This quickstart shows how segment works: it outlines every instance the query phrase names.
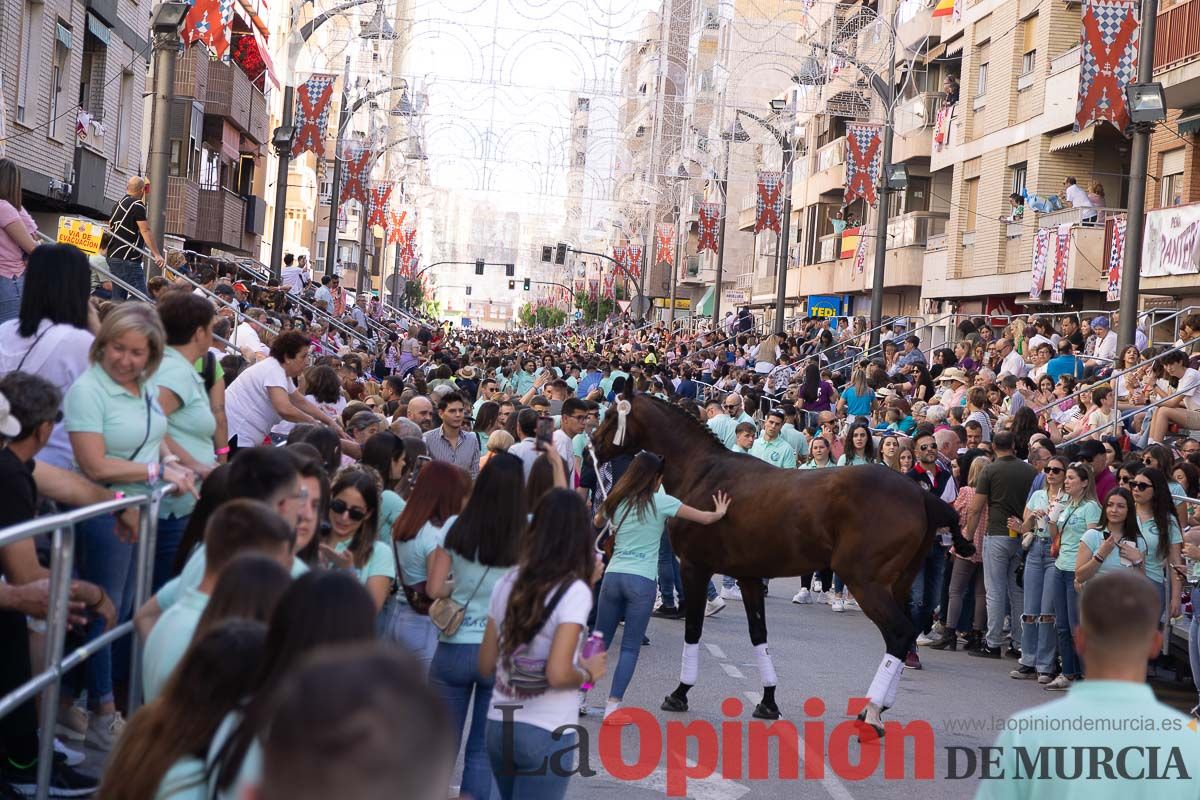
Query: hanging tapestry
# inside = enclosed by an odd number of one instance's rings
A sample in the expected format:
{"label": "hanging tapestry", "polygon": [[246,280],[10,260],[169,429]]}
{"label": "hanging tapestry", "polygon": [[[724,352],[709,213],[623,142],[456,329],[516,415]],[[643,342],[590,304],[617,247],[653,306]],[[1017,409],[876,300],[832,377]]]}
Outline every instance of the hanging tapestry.
{"label": "hanging tapestry", "polygon": [[644,246],[641,244],[631,244],[628,245],[626,252],[626,262],[627,272],[632,279],[636,281],[640,279],[642,264],[642,257]]}
{"label": "hanging tapestry", "polygon": [[699,236],[697,248],[698,253],[708,250],[714,253],[718,251],[719,224],[721,207],[719,203],[701,203],[699,210],[698,220]]}
{"label": "hanging tapestry", "polygon": [[200,43],[208,50],[213,58],[230,64],[232,60],[231,52],[232,24],[234,12],[234,0],[196,0],[190,7],[180,32],[182,43],[185,48],[194,43]]}
{"label": "hanging tapestry", "polygon": [[780,234],[784,200],[783,195],[783,188],[782,173],[775,171],[759,171],[757,179],[756,215],[754,230],[755,235],[767,229]]}
{"label": "hanging tapestry", "polygon": [[1041,298],[1048,262],[1052,229],[1044,227],[1037,229],[1034,240],[1032,262],[1031,283],[1029,293],[1031,300],[1037,301]]}
{"label": "hanging tapestry", "polygon": [[862,199],[872,206],[876,203],[876,186],[879,181],[881,166],[881,126],[868,124],[848,124],[847,128],[846,143],[845,186],[844,201],[847,205],[857,199]]}
{"label": "hanging tapestry", "polygon": [[339,199],[340,204],[352,199],[356,200],[366,206],[368,199],[363,181],[367,170],[367,166],[372,154],[371,150],[367,148],[357,150],[357,155],[353,155],[348,148],[345,159],[345,166],[346,176]]}
{"label": "hanging tapestry", "polygon": [[1080,72],[1074,130],[1078,131],[1101,122],[1108,122],[1124,134],[1128,134],[1130,119],[1125,97],[1126,86],[1136,80],[1139,38],[1138,3],[1133,0],[1085,0],[1082,14]]}
{"label": "hanging tapestry", "polygon": [[1117,214],[1112,218],[1111,241],[1108,254],[1107,269],[1108,273],[1107,290],[1107,301],[1114,302],[1120,300],[1120,292],[1121,276],[1128,218],[1128,214]]}
{"label": "hanging tapestry", "polygon": [[372,226],[378,226],[386,229],[388,222],[387,215],[391,192],[393,187],[390,183],[373,187],[368,208],[367,225]]}
{"label": "hanging tapestry", "polygon": [[319,158],[324,158],[324,147],[328,129],[328,121],[333,90],[336,77],[332,75],[313,75],[297,89],[294,123],[296,132],[292,147],[292,157],[296,158],[306,151],[311,151]]}
{"label": "hanging tapestry", "polygon": [[656,228],[657,234],[656,257],[656,264],[665,264],[670,265],[674,263],[674,253],[675,225],[668,223],[659,223]]}
{"label": "hanging tapestry", "polygon": [[1064,298],[1067,271],[1072,227],[1071,223],[1064,223],[1058,226],[1055,239],[1054,271],[1051,286],[1050,303],[1062,303]]}

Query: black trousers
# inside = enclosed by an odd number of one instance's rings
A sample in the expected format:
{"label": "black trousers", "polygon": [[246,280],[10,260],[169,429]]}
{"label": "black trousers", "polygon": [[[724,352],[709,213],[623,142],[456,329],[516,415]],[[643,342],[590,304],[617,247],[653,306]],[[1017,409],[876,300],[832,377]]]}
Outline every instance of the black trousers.
{"label": "black trousers", "polygon": [[[0,696],[4,696],[18,688],[32,677],[30,661],[29,634],[25,615],[11,610],[0,610],[0,665]],[[5,717],[0,718],[0,768],[9,763],[19,766],[26,766],[36,761],[38,746],[38,721],[35,700],[30,699]]]}

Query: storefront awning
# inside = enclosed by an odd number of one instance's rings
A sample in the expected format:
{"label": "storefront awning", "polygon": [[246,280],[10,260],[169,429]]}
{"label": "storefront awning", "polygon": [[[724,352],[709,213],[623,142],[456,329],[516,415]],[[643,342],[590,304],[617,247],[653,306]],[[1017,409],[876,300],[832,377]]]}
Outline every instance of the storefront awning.
{"label": "storefront awning", "polygon": [[1081,144],[1093,141],[1097,127],[1095,124],[1077,132],[1073,131],[1069,131],[1055,135],[1051,139],[1049,146],[1049,152],[1057,152]]}
{"label": "storefront awning", "polygon": [[1181,115],[1177,122],[1178,128],[1178,132],[1183,135],[1194,133],[1200,131],[1200,107],[1194,107],[1184,111]]}
{"label": "storefront awning", "polygon": [[699,302],[694,312],[694,316],[712,317],[713,309],[713,301],[715,293],[715,286],[709,286]]}

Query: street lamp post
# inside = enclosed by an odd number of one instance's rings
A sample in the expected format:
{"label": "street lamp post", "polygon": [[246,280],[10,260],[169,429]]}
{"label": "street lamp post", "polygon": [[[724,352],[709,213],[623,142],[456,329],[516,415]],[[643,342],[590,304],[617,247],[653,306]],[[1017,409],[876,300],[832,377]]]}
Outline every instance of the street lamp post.
{"label": "street lamp post", "polygon": [[[170,165],[170,132],[171,104],[173,99],[176,59],[179,54],[179,29],[191,5],[180,2],[162,2],[155,8],[151,22],[153,36],[154,72],[153,136],[148,154],[150,187],[147,214],[151,237],[157,246],[162,247],[165,233],[168,180]],[[150,276],[156,276],[161,272],[156,262],[150,264]]]}
{"label": "street lamp post", "polygon": [[[783,211],[777,256],[777,286],[775,310],[777,332],[783,332],[786,295],[787,251],[789,246],[793,163],[793,147],[788,134],[765,120],[751,113],[739,109],[737,113],[752,119],[771,133],[782,150],[781,190],[784,194]],[[783,101],[772,101],[772,110],[776,112],[784,111]]]}

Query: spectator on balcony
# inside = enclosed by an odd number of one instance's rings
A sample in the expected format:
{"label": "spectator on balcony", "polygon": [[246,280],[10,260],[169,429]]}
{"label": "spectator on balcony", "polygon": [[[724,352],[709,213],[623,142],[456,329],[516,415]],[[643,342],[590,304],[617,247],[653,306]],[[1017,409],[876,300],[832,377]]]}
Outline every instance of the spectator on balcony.
{"label": "spectator on balcony", "polygon": [[848,226],[847,214],[843,209],[839,209],[830,219],[831,224],[833,228],[834,234],[840,237]]}
{"label": "spectator on balcony", "polygon": [[[1094,180],[1089,184],[1087,192],[1089,200],[1094,207],[1102,209],[1107,206],[1105,195],[1105,190],[1103,184]],[[1104,216],[1102,213],[1098,213],[1095,219],[1096,223],[1104,223]]]}
{"label": "spectator on balcony", "polygon": [[1023,195],[1015,192],[1009,195],[1010,209],[1010,214],[1006,221],[1013,222],[1020,222],[1023,218],[1025,207],[1025,200]]}
{"label": "spectator on balcony", "polygon": [[20,306],[27,257],[37,246],[37,226],[22,205],[22,187],[20,171],[15,162],[8,159],[0,159],[0,323],[17,318]]}
{"label": "spectator on balcony", "polygon": [[[112,240],[108,247],[108,262],[114,276],[143,293],[147,292],[146,279],[142,261],[142,251],[148,251],[160,269],[166,262],[157,244],[153,240],[148,222],[145,200],[150,184],[142,177],[134,176],[129,179],[126,186],[126,195],[117,203],[109,222],[109,230],[112,235]],[[114,285],[113,300],[123,301],[129,297],[127,291],[119,285]]]}
{"label": "spectator on balcony", "polygon": [[943,90],[945,97],[944,101],[946,105],[954,105],[959,101],[960,95],[960,86],[959,81],[953,74],[948,74],[943,84]]}
{"label": "spectator on balcony", "polygon": [[[1066,203],[1072,208],[1091,209],[1095,207],[1086,191],[1078,185],[1075,177],[1069,176],[1064,179],[1063,190],[1063,197]],[[1082,212],[1081,220],[1085,222],[1093,222],[1097,216],[1097,212],[1093,210],[1086,210]]]}

